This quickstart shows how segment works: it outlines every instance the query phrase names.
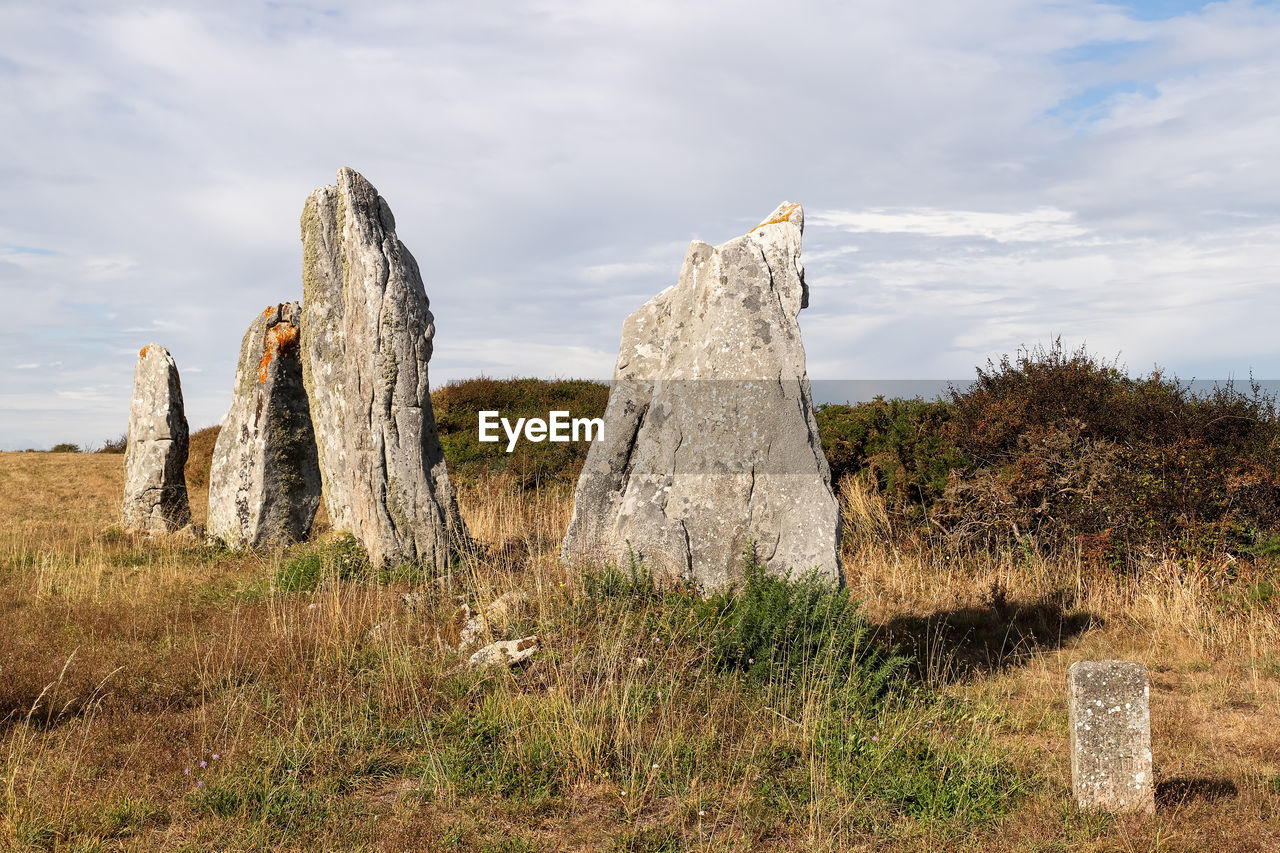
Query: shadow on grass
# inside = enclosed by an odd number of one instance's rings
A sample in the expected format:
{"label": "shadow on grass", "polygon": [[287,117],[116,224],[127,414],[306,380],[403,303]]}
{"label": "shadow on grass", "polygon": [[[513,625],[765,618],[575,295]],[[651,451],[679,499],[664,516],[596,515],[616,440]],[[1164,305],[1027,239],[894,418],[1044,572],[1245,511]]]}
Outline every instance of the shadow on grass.
{"label": "shadow on grass", "polygon": [[880,636],[913,656],[918,673],[925,682],[935,686],[961,682],[977,676],[1000,671],[1019,664],[1036,651],[1059,649],[1069,640],[1102,623],[1099,617],[1083,611],[1068,609],[1062,594],[1049,594],[1030,601],[1009,601],[1000,588],[993,588],[985,605],[940,611],[925,617],[899,617],[880,627]]}
{"label": "shadow on grass", "polygon": [[1178,806],[1196,801],[1212,802],[1237,797],[1238,787],[1231,780],[1216,778],[1200,778],[1180,777],[1170,779],[1157,783],[1155,796],[1159,806],[1166,807]]}

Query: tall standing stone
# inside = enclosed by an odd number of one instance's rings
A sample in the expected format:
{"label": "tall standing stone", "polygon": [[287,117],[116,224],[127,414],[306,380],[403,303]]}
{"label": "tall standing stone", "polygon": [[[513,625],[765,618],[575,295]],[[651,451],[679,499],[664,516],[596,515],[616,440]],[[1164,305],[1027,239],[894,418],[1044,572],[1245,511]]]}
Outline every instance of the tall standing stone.
{"label": "tall standing stone", "polygon": [[416,261],[395,234],[395,221],[386,202],[366,179],[347,167],[338,172],[337,185],[319,188],[307,199],[302,216],[303,286],[302,350],[304,378],[310,401],[327,509],[334,528],[349,530],[362,542],[375,565],[419,560],[443,571],[448,565],[453,548],[467,538],[436,429],[429,392],[427,369],[435,326]]}
{"label": "tall standing stone", "polygon": [[168,533],[187,525],[191,518],[184,468],[187,459],[189,434],[178,371],[174,360],[167,349],[157,344],[149,344],[140,350],[135,370],[125,461],[125,489],[122,514],[125,528],[149,534]]}
{"label": "tall standing stone", "polygon": [[255,316],[242,340],[231,407],[219,433],[211,461],[207,534],[233,548],[286,545],[306,539],[321,497],[320,475],[307,395],[304,387],[300,351],[300,310],[297,302],[274,304]]}
{"label": "tall standing stone", "polygon": [[1073,793],[1079,808],[1118,812],[1153,813],[1155,808],[1149,709],[1149,683],[1147,670],[1141,663],[1122,661],[1081,661],[1072,665],[1068,672],[1069,716]]}
{"label": "tall standing stone", "polygon": [[678,281],[626,319],[601,440],[593,442],[577,486],[573,515],[561,551],[568,562],[640,559],[654,571],[694,580],[703,589],[721,588],[739,578],[747,548],[773,573],[816,571],[837,584],[842,580],[838,551],[840,515],[815,421],[797,314],[809,302],[800,256],[804,212],[798,204],[785,203],[749,233],[717,247],[695,241],[688,250]]}

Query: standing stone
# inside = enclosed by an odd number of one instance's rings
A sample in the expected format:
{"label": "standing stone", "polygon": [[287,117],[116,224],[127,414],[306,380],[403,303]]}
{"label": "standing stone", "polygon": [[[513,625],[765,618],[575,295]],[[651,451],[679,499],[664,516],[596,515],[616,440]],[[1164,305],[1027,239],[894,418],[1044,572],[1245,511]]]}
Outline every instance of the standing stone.
{"label": "standing stone", "polygon": [[1118,812],[1153,813],[1155,808],[1149,709],[1149,685],[1147,669],[1141,663],[1124,661],[1081,661],[1072,665],[1068,673],[1069,717],[1073,790],[1079,808]]}
{"label": "standing stone", "polygon": [[815,571],[836,584],[842,581],[838,551],[840,516],[815,420],[797,314],[809,302],[800,256],[804,212],[798,204],[785,203],[749,233],[717,247],[695,241],[690,245],[678,281],[626,319],[601,439],[592,443],[576,489],[573,515],[561,551],[568,562],[639,559],[656,572],[694,580],[704,591],[729,585],[741,576],[746,549],[772,573]]}
{"label": "standing stone", "polygon": [[179,374],[174,360],[166,348],[150,343],[140,350],[135,372],[125,459],[125,488],[123,506],[123,523],[126,529],[149,534],[169,533],[187,525],[191,518],[184,469],[188,454],[188,424],[185,417]]}
{"label": "standing stone", "polygon": [[321,498],[320,476],[309,407],[303,381],[299,342],[300,309],[297,301],[270,306],[255,316],[242,340],[232,404],[218,436],[211,464],[207,535],[233,548],[291,544],[306,539]]}
{"label": "standing stone", "polygon": [[303,373],[310,402],[328,515],[334,528],[349,530],[361,541],[375,566],[418,560],[438,570],[447,570],[454,548],[467,539],[434,421],[427,374],[435,327],[417,264],[396,235],[391,209],[370,183],[356,172],[346,167],[338,172],[337,185],[319,188],[307,199],[301,219],[304,288],[302,329]]}

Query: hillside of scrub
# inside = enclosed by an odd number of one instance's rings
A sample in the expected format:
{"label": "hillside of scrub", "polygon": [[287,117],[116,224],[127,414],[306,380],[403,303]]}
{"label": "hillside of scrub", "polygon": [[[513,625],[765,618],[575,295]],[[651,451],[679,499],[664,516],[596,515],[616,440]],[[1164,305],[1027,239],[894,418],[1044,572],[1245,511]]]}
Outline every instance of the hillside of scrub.
{"label": "hillside of scrub", "polygon": [[[851,475],[884,502],[889,522],[885,534],[902,543],[919,542],[956,550],[1031,550],[1043,556],[1072,553],[1087,562],[1126,572],[1157,556],[1177,560],[1234,560],[1252,566],[1280,554],[1280,406],[1250,383],[1221,385],[1209,393],[1192,393],[1189,385],[1158,371],[1132,378],[1115,364],[1056,342],[1048,347],[1025,350],[978,368],[974,384],[935,400],[880,399],[855,405],[821,404],[815,416],[834,482]],[[478,442],[478,411],[496,409],[513,422],[559,409],[578,417],[599,417],[604,411],[609,391],[603,384],[573,380],[479,379],[452,383],[432,394],[442,440],[454,479],[470,481],[501,472],[523,485],[575,483],[589,444],[520,441],[512,454],[505,443]]]}
{"label": "hillside of scrub", "polygon": [[1225,384],[1206,394],[1192,394],[1190,386],[1160,372],[1131,378],[1115,364],[1055,345],[1022,351],[978,370],[974,385],[938,400],[879,400],[856,406],[824,406],[818,414],[823,446],[836,478],[852,473],[884,500],[897,535],[926,537],[954,545],[1029,549],[1041,554],[1078,553],[1086,561],[1129,570],[1156,555],[1179,559],[1255,559],[1280,552],[1280,413],[1275,400],[1252,385]]}
{"label": "hillside of scrub", "polygon": [[532,442],[521,438],[511,452],[507,452],[508,440],[501,427],[494,432],[502,438],[497,442],[479,442],[479,412],[496,411],[514,427],[522,417],[547,419],[551,410],[566,411],[573,418],[596,418],[603,416],[609,393],[607,384],[583,380],[548,380],[529,378],[499,380],[482,378],[451,382],[432,393],[433,409],[452,480],[472,483],[482,476],[504,474],[526,488],[542,484],[575,484],[590,445],[586,442]]}
{"label": "hillside of scrub", "polygon": [[[836,593],[759,576],[736,593],[705,600],[626,565],[571,575],[555,559],[572,507],[572,476],[528,478],[499,460],[458,478],[462,510],[481,548],[444,584],[409,567],[391,575],[371,572],[349,540],[329,535],[290,549],[233,554],[182,539],[142,540],[117,529],[124,460],[118,454],[0,454],[0,809],[0,849],[13,850],[939,850],[1271,850],[1280,845],[1280,577],[1271,554],[1154,552],[1119,565],[1067,544],[950,538],[925,529],[864,466],[841,476],[846,591]],[[1152,820],[1079,814],[1070,804],[1064,672],[1075,659],[1138,659],[1150,667],[1158,811]],[[539,635],[542,649],[528,666],[510,671],[471,672],[448,643],[459,598],[479,608],[516,589],[525,604],[490,621],[494,638]],[[207,506],[207,476],[191,478],[193,513]]]}

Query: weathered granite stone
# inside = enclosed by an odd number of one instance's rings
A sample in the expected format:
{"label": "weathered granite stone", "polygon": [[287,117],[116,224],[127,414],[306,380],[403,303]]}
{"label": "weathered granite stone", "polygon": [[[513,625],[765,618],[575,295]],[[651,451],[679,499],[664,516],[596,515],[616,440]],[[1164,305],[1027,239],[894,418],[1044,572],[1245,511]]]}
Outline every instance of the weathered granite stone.
{"label": "weathered granite stone", "polygon": [[833,582],[842,582],[838,550],[840,515],[815,422],[797,314],[809,302],[800,258],[803,212],[799,204],[784,203],[750,233],[717,247],[694,241],[687,254],[677,284],[663,291],[625,320],[602,438],[592,443],[576,489],[573,515],[561,551],[568,562],[640,559],[654,571],[692,579],[705,590],[723,587],[739,578],[748,546],[771,573],[816,571]]}
{"label": "weathered granite stone", "polygon": [[337,185],[319,188],[307,199],[301,219],[303,251],[303,293],[302,344],[304,379],[310,402],[327,509],[332,527],[350,531],[361,541],[375,566],[413,560],[447,572],[453,550],[467,539],[435,425],[429,391],[427,370],[435,327],[417,264],[396,235],[394,218],[387,204],[367,180],[346,167],[338,172]]}
{"label": "weathered granite stone", "polygon": [[274,305],[255,315],[242,340],[232,403],[218,437],[211,463],[207,530],[209,537],[234,548],[292,544],[307,538],[321,497],[320,476],[308,402],[303,384],[299,342],[300,310],[297,301]]}
{"label": "weathered granite stone", "polygon": [[1079,808],[1118,812],[1155,812],[1149,709],[1149,685],[1147,669],[1141,663],[1124,661],[1082,661],[1071,665],[1068,674],[1069,714],[1073,792]]}
{"label": "weathered granite stone", "polygon": [[126,529],[152,534],[172,532],[190,523],[190,511],[184,468],[188,454],[188,424],[185,416],[179,374],[174,360],[166,348],[150,343],[141,349],[136,363],[125,460],[125,485],[123,505],[123,524]]}
{"label": "weathered granite stone", "polygon": [[470,657],[468,662],[471,667],[498,666],[509,667],[529,659],[539,651],[539,640],[535,634],[518,640],[497,641],[482,648]]}
{"label": "weathered granite stone", "polygon": [[489,627],[485,616],[471,608],[468,604],[463,603],[455,611],[452,617],[441,633],[441,640],[456,651],[466,651],[481,645],[489,633]]}

